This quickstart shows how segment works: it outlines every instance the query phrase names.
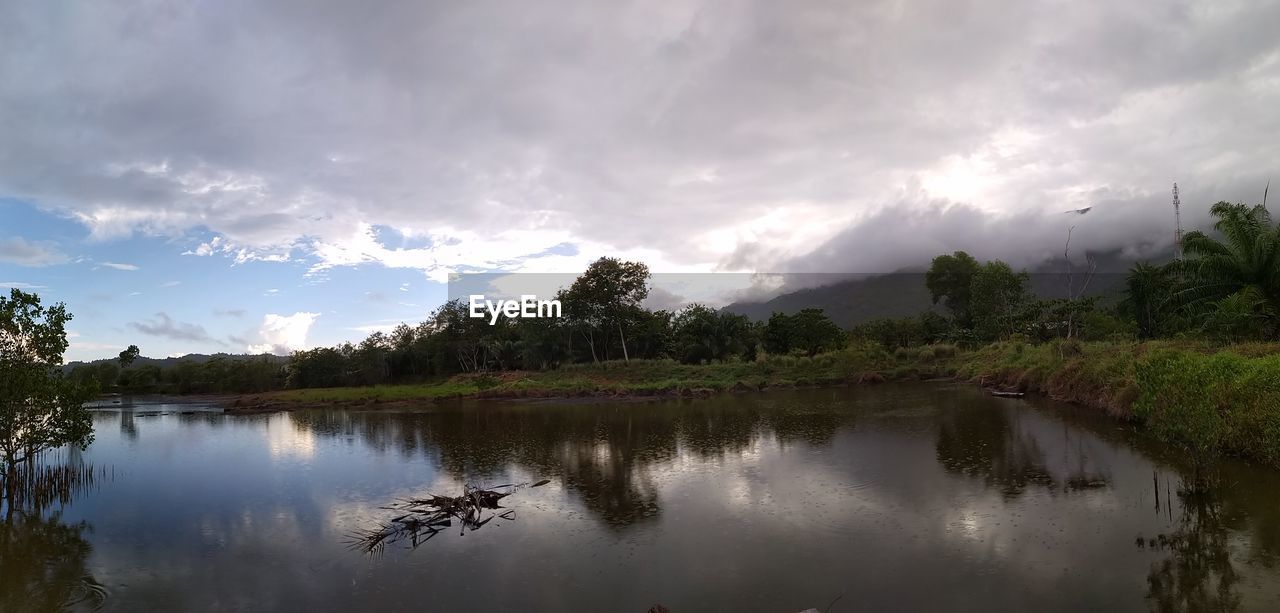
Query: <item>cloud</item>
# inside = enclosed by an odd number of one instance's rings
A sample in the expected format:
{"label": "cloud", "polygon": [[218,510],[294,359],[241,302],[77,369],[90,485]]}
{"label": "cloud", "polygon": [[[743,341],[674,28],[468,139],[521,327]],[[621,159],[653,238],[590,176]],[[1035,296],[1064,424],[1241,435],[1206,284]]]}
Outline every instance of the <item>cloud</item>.
{"label": "cloud", "polygon": [[[1108,192],[1118,207],[1155,202],[1176,179],[1188,190],[1183,202],[1198,206],[1260,190],[1266,173],[1279,166],[1280,54],[1271,24],[1280,23],[1280,3],[1189,1],[1138,7],[1132,3],[816,1],[651,2],[626,5],[548,0],[532,13],[503,2],[446,3],[392,0],[373,13],[349,2],[155,4],[82,3],[62,14],[35,0],[7,4],[0,50],[1,195],[30,199],[82,223],[96,240],[146,234],[178,237],[192,255],[229,257],[237,262],[302,259],[315,270],[369,264],[424,271],[436,278],[473,267],[566,272],[604,253],[647,260],[655,270],[727,268],[802,256],[865,223],[907,188],[999,220],[1090,206],[1093,193]],[[1162,217],[1134,217],[1116,231],[1168,226]],[[840,266],[864,270],[894,258],[873,253]]]}
{"label": "cloud", "polygon": [[292,315],[266,314],[258,331],[259,343],[249,344],[245,349],[252,354],[269,353],[280,355],[307,348],[306,337],[311,327],[320,314],[309,312],[297,312]]}
{"label": "cloud", "polygon": [[685,298],[665,288],[658,286],[653,286],[650,290],[649,294],[643,303],[644,307],[651,310],[665,310],[675,312],[688,305],[689,301]]}
{"label": "cloud", "polygon": [[181,281],[169,281],[161,284],[160,287],[165,288],[175,287],[181,285]]}
{"label": "cloud", "polygon": [[48,242],[30,242],[21,237],[0,238],[0,263],[7,263],[27,267],[41,267],[67,262],[68,258],[59,251],[56,246]]}
{"label": "cloud", "polygon": [[[962,249],[981,259],[1002,259],[1018,267],[1034,268],[1046,262],[1062,259],[1070,231],[1072,259],[1083,259],[1086,253],[1114,253],[1119,261],[1130,262],[1167,256],[1172,247],[1175,221],[1169,195],[1165,190],[1116,194],[1108,190],[1096,190],[1085,197],[1091,208],[1086,214],[1037,210],[1002,212],[985,211],[973,205],[932,197],[925,189],[908,192],[861,217],[812,250],[802,253],[764,250],[747,244],[734,254],[741,266],[762,270],[809,273],[887,273],[910,267],[926,266],[933,256]],[[1188,229],[1212,226],[1207,206],[1182,206],[1183,225]],[[1260,200],[1261,192],[1251,199],[1248,191],[1221,186],[1210,191],[1231,199],[1254,202]]]}
{"label": "cloud", "polygon": [[215,309],[214,314],[220,317],[228,317],[239,318],[243,317],[246,313],[244,309]]}
{"label": "cloud", "polygon": [[400,320],[386,320],[379,322],[368,323],[351,327],[350,330],[357,331],[366,336],[370,335],[376,332],[380,332],[384,334],[388,334],[393,331],[396,327],[406,322]]}
{"label": "cloud", "polygon": [[10,281],[6,281],[4,282],[0,282],[0,287],[24,290],[28,290],[47,289],[47,286],[22,282]]}
{"label": "cloud", "polygon": [[138,266],[132,264],[109,262],[103,262],[99,265],[117,270],[126,271],[136,271],[140,269]]}
{"label": "cloud", "polygon": [[202,342],[210,342],[220,344],[225,344],[210,336],[202,326],[176,321],[164,312],[158,312],[153,320],[129,323],[128,327],[143,334],[176,340]]}

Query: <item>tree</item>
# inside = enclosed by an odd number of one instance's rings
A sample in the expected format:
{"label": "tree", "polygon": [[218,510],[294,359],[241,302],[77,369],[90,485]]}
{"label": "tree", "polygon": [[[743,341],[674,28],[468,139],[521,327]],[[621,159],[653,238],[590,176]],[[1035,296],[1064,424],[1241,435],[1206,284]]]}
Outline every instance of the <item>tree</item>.
{"label": "tree", "polygon": [[1265,334],[1265,319],[1272,315],[1268,312],[1266,303],[1257,288],[1251,286],[1216,302],[1205,316],[1200,332],[1221,341],[1231,343],[1260,338]]}
{"label": "tree", "polygon": [[1198,312],[1211,312],[1222,301],[1251,287],[1259,305],[1259,314],[1267,320],[1268,333],[1275,334],[1277,315],[1280,311],[1280,226],[1273,224],[1270,214],[1263,205],[1251,206],[1218,202],[1212,206],[1211,213],[1217,220],[1214,227],[1224,238],[1221,242],[1199,231],[1188,232],[1183,238],[1184,259],[1176,265],[1185,278],[1185,283],[1175,294],[1179,304]]}
{"label": "tree", "polygon": [[744,316],[727,312],[718,312],[706,306],[695,303],[683,309],[675,315],[672,322],[674,352],[678,360],[687,363],[698,363],[714,361],[725,361],[735,356],[741,356],[747,353],[754,343],[750,321]]}
{"label": "tree", "polygon": [[1064,259],[1066,266],[1066,285],[1067,295],[1063,310],[1066,317],[1065,328],[1066,338],[1075,338],[1077,334],[1077,324],[1081,317],[1093,311],[1094,301],[1085,297],[1088,286],[1097,268],[1097,262],[1094,256],[1086,253],[1086,268],[1082,275],[1081,282],[1077,285],[1070,254],[1070,244],[1074,226],[1068,229],[1064,252]]}
{"label": "tree", "polygon": [[1025,271],[1016,273],[1005,262],[994,260],[981,266],[971,279],[970,306],[975,328],[981,338],[993,340],[1017,331],[1025,305],[1030,301],[1029,276]]}
{"label": "tree", "polygon": [[809,308],[792,315],[774,312],[764,327],[762,335],[765,349],[768,353],[783,354],[798,350],[811,357],[821,352],[840,348],[845,342],[845,332],[827,317],[822,309]]}
{"label": "tree", "polygon": [[957,251],[950,255],[941,255],[934,258],[926,275],[926,285],[929,290],[934,304],[942,302],[958,325],[963,328],[973,327],[973,313],[971,303],[972,279],[981,267],[978,261],[964,251]]}
{"label": "tree", "polygon": [[11,476],[20,464],[30,465],[42,452],[69,444],[87,446],[93,435],[91,416],[83,406],[89,395],[87,388],[76,384],[62,375],[63,356],[68,346],[65,325],[72,317],[61,302],[44,308],[38,296],[12,288],[9,298],[0,298],[0,462],[5,466],[5,475]]}
{"label": "tree", "polygon": [[1153,338],[1161,333],[1165,313],[1170,304],[1173,286],[1169,270],[1165,267],[1139,262],[1132,267],[1127,276],[1125,286],[1125,297],[1121,303],[1121,309],[1133,318],[1137,324],[1139,337],[1145,339]]}
{"label": "tree", "polygon": [[781,312],[773,312],[763,328],[762,335],[762,343],[765,350],[770,354],[785,355],[791,351],[794,335],[791,317]]}
{"label": "tree", "polygon": [[941,315],[932,311],[924,311],[919,316],[898,318],[882,318],[865,322],[854,327],[850,334],[862,339],[875,342],[888,349],[895,349],[899,347],[910,347],[940,342],[945,339],[949,329],[949,322]]}
{"label": "tree", "polygon": [[793,348],[797,348],[805,352],[808,356],[812,357],[824,351],[839,349],[845,343],[845,334],[843,330],[826,316],[823,309],[815,308],[804,309],[792,316]]}
{"label": "tree", "polygon": [[593,359],[597,359],[595,348],[594,330],[598,328],[616,330],[621,344],[624,360],[629,360],[624,324],[635,319],[635,314],[649,293],[648,282],[650,275],[648,267],[641,262],[630,262],[608,257],[602,257],[591,264],[561,296],[569,316],[588,326],[581,331],[591,346]]}
{"label": "tree", "polygon": [[140,356],[140,349],[135,345],[129,345],[128,348],[120,353],[118,359],[121,368],[127,368]]}

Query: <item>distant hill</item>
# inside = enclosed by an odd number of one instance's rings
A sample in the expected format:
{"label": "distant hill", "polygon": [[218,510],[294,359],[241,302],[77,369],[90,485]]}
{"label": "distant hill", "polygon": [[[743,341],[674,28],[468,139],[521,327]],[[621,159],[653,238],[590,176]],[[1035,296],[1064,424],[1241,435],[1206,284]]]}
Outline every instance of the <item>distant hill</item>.
{"label": "distant hill", "polygon": [[[914,315],[933,308],[922,272],[896,273],[863,278],[846,279],[822,286],[802,289],[782,294],[764,302],[736,302],[725,306],[722,310],[746,316],[753,321],[765,321],[774,312],[792,314],[806,308],[821,308],[835,323],[846,328],[875,319]],[[809,283],[815,279],[804,279]]]}
{"label": "distant hill", "polygon": [[[218,353],[216,354],[189,354],[177,357],[160,358],[138,357],[132,364],[130,368],[147,365],[154,365],[163,370],[177,365],[183,362],[202,364],[216,358],[220,358],[230,360],[267,359],[283,364],[288,362],[289,357],[270,354],[263,354],[253,355]],[[116,363],[116,358],[105,358],[87,362],[77,361],[67,363],[64,367],[64,372],[69,372],[77,367],[85,365],[94,365],[107,362]]]}
{"label": "distant hill", "polygon": [[[781,294],[767,301],[730,303],[722,310],[743,315],[755,321],[764,321],[774,312],[792,314],[806,308],[820,308],[839,325],[846,328],[880,318],[913,316],[927,310],[940,310],[941,306],[934,306],[925,284],[925,272],[921,269],[914,271],[901,271],[883,275],[835,280],[833,275],[795,275],[800,284],[814,286]],[[1115,252],[1096,257],[1097,267],[1084,293],[1091,296],[1101,296],[1104,302],[1120,299],[1126,274],[1133,262]],[[1064,261],[1048,262],[1031,272],[1031,291],[1040,298],[1061,298],[1067,296],[1067,275]],[[1083,272],[1078,264],[1072,281],[1077,285],[1083,282]],[[1168,262],[1170,254],[1155,260]],[[830,283],[822,283],[825,278],[833,278]]]}

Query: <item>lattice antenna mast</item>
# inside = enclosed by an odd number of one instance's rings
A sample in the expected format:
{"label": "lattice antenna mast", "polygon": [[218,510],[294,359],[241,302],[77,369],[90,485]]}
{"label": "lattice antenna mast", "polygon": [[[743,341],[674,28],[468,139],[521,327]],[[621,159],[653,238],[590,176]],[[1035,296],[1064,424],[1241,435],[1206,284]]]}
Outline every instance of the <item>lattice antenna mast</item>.
{"label": "lattice antenna mast", "polygon": [[1180,204],[1178,187],[1175,181],[1172,190],[1172,200],[1175,216],[1175,255],[1180,261],[1183,257],[1182,237],[1183,233],[1180,217]]}

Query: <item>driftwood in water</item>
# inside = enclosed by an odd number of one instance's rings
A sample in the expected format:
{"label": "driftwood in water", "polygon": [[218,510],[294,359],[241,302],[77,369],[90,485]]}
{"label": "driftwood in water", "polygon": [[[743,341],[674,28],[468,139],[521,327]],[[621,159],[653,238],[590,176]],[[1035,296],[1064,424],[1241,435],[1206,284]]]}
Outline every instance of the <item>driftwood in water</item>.
{"label": "driftwood in water", "polygon": [[412,547],[416,547],[452,525],[454,521],[459,521],[461,533],[477,530],[494,519],[515,520],[514,510],[507,509],[499,513],[498,509],[505,509],[498,503],[505,497],[524,487],[536,487],[547,484],[550,480],[544,480],[531,484],[508,484],[487,489],[467,484],[462,495],[454,497],[435,495],[425,498],[409,499],[383,508],[403,513],[374,529],[357,531],[351,535],[350,547],[370,553],[382,550],[386,545],[408,539]]}
{"label": "driftwood in water", "polygon": [[989,393],[994,396],[1000,397],[1019,398],[1024,397],[1024,392],[1016,391],[990,390],[989,389]]}

